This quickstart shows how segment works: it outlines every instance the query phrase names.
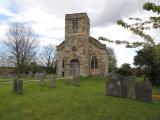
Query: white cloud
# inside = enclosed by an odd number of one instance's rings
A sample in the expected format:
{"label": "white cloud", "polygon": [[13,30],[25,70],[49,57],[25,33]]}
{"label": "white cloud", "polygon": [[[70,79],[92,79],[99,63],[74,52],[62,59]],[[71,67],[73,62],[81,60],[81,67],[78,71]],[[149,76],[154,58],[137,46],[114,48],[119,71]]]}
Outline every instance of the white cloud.
{"label": "white cloud", "polygon": [[11,17],[15,17],[17,15],[15,14],[9,10],[2,6],[0,6],[0,14],[7,15],[5,16]]}
{"label": "white cloud", "polygon": [[0,24],[0,35],[1,33],[0,37],[0,41],[5,39],[6,37],[6,31],[8,27],[8,26],[4,24]]}
{"label": "white cloud", "polygon": [[[64,40],[64,36],[65,18],[65,14],[69,13],[82,12],[87,12],[91,22],[91,35],[95,37],[103,36],[115,40],[128,40],[133,41],[138,40],[142,40],[140,37],[136,36],[122,27],[116,25],[116,20],[130,16],[147,17],[152,13],[148,12],[144,13],[142,10],[142,6],[144,2],[148,2],[148,0],[99,0],[101,1],[93,0],[78,1],[76,0],[20,0],[5,0],[4,2],[0,1],[0,13],[9,16],[9,20],[2,24],[0,24],[0,31],[1,35],[0,39],[5,38],[5,32],[7,27],[7,23],[12,22],[29,22],[32,26],[35,31],[40,35],[39,40],[41,46],[46,45],[51,43],[57,45]],[[133,63],[133,57],[135,54],[134,50],[127,49],[123,46],[119,46],[113,45],[106,43],[108,45],[114,48],[117,56],[119,65],[125,62]],[[150,34],[154,35],[157,40],[160,34],[153,31],[151,31]],[[159,3],[159,0],[151,0],[149,1]],[[14,8],[16,12],[12,10]]]}

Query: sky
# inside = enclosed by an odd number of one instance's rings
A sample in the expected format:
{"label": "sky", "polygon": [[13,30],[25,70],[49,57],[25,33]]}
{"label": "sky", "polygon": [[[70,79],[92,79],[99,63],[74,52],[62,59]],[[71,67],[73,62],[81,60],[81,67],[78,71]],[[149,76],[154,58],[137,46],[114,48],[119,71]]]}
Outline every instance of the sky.
{"label": "sky", "polygon": [[[140,37],[135,35],[124,28],[120,26],[116,25],[116,21],[120,19],[126,20],[129,17],[139,17],[145,19],[154,13],[148,12],[143,10],[143,4],[149,1],[160,5],[160,0],[0,0],[0,42],[6,38],[6,32],[9,24],[15,22],[19,22],[28,23],[32,26],[35,31],[39,36],[40,45],[43,46],[50,44],[58,45],[64,40],[65,18],[65,14],[84,12],[88,14],[91,24],[91,31],[90,36],[97,38],[101,36],[114,40],[143,41]],[[133,66],[133,59],[136,54],[136,51],[141,48],[132,49],[126,48],[122,45],[110,44],[106,42],[102,41],[106,45],[113,48],[115,52],[118,66],[124,63],[129,63]],[[157,32],[153,30],[145,31],[149,34],[153,36],[153,38],[159,41],[160,32]]]}

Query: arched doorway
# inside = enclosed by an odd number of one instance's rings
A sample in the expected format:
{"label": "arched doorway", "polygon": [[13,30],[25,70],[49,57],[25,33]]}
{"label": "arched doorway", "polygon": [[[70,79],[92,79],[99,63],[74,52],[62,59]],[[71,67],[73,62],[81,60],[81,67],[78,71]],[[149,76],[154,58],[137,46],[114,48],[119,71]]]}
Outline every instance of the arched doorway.
{"label": "arched doorway", "polygon": [[80,74],[80,64],[78,60],[76,59],[72,59],[70,62],[69,66],[70,74],[70,75],[75,76],[79,76]]}

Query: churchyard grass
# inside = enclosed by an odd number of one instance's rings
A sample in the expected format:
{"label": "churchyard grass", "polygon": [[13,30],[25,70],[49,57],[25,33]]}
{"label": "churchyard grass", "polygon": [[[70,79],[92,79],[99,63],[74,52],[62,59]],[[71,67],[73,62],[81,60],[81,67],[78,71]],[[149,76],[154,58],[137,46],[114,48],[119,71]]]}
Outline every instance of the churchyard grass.
{"label": "churchyard grass", "polygon": [[[103,78],[89,77],[82,77],[80,82],[80,86],[68,86],[64,80],[56,80],[56,88],[49,88],[49,80],[44,86],[40,86],[40,84],[38,81],[24,82],[24,94],[20,95],[12,91],[12,83],[6,83],[0,82],[0,120],[160,120],[160,101],[155,101],[151,104],[149,104],[133,100],[123,98],[104,96],[105,86],[105,81]],[[153,87],[153,93],[157,95],[160,91],[160,87]]]}

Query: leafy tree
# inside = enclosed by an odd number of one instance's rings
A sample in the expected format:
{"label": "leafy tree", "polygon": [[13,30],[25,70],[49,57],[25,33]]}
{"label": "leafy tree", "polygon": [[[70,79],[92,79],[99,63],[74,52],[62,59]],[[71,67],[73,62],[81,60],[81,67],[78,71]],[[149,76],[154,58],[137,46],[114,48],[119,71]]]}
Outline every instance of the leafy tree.
{"label": "leafy tree", "polygon": [[137,51],[137,55],[134,58],[134,63],[135,65],[140,67],[145,70],[145,74],[149,77],[150,77],[153,84],[160,84],[160,74],[159,76],[160,70],[160,45],[156,45],[155,47],[151,47],[149,46],[146,48],[140,49],[142,50]]}
{"label": "leafy tree", "polygon": [[[137,54],[134,59],[134,64],[140,67],[145,68],[145,72],[154,84],[160,83],[160,78],[158,72],[159,74],[160,64],[159,66],[160,62],[159,57],[160,56],[159,45],[156,45],[156,43],[154,39],[149,35],[145,33],[146,30],[155,29],[156,29],[160,28],[160,15],[159,17],[160,11],[160,6],[150,2],[143,4],[143,9],[149,11],[151,11],[158,14],[158,16],[149,16],[151,17],[147,20],[143,20],[139,18],[134,18],[130,17],[129,20],[132,21],[128,23],[123,21],[124,20],[119,20],[118,19],[117,24],[127,29],[137,35],[141,36],[144,40],[144,42],[138,42],[140,41],[134,42],[132,43],[127,41],[117,40],[114,41],[103,37],[99,37],[100,40],[108,41],[109,42],[119,44],[125,44],[127,48],[133,48],[143,46],[143,49],[137,51]],[[151,26],[153,27],[148,27]]]}
{"label": "leafy tree", "polygon": [[132,67],[131,69],[130,64],[126,63],[125,63],[122,65],[121,66],[117,71],[118,74],[125,76],[131,76],[132,74]]}
{"label": "leafy tree", "polygon": [[[160,45],[156,45],[156,41],[149,35],[148,35],[143,31],[148,30],[152,29],[151,28],[147,26],[151,25],[153,29],[157,29],[160,28],[160,16],[152,16],[146,21],[144,21],[139,18],[128,18],[131,20],[135,20],[135,22],[134,24],[130,24],[126,23],[125,22],[121,20],[117,21],[117,25],[118,24],[127,29],[131,31],[137,35],[141,36],[145,41],[145,45],[144,43],[143,49],[139,50],[137,53],[137,54],[134,59],[134,64],[145,68],[145,72],[151,80],[153,84],[157,84],[158,82],[160,85],[160,75],[159,77],[160,69],[160,58],[159,60],[160,53],[159,48]],[[160,14],[160,5],[157,5],[149,2],[144,4],[143,9],[148,11],[152,11],[155,13]]]}

